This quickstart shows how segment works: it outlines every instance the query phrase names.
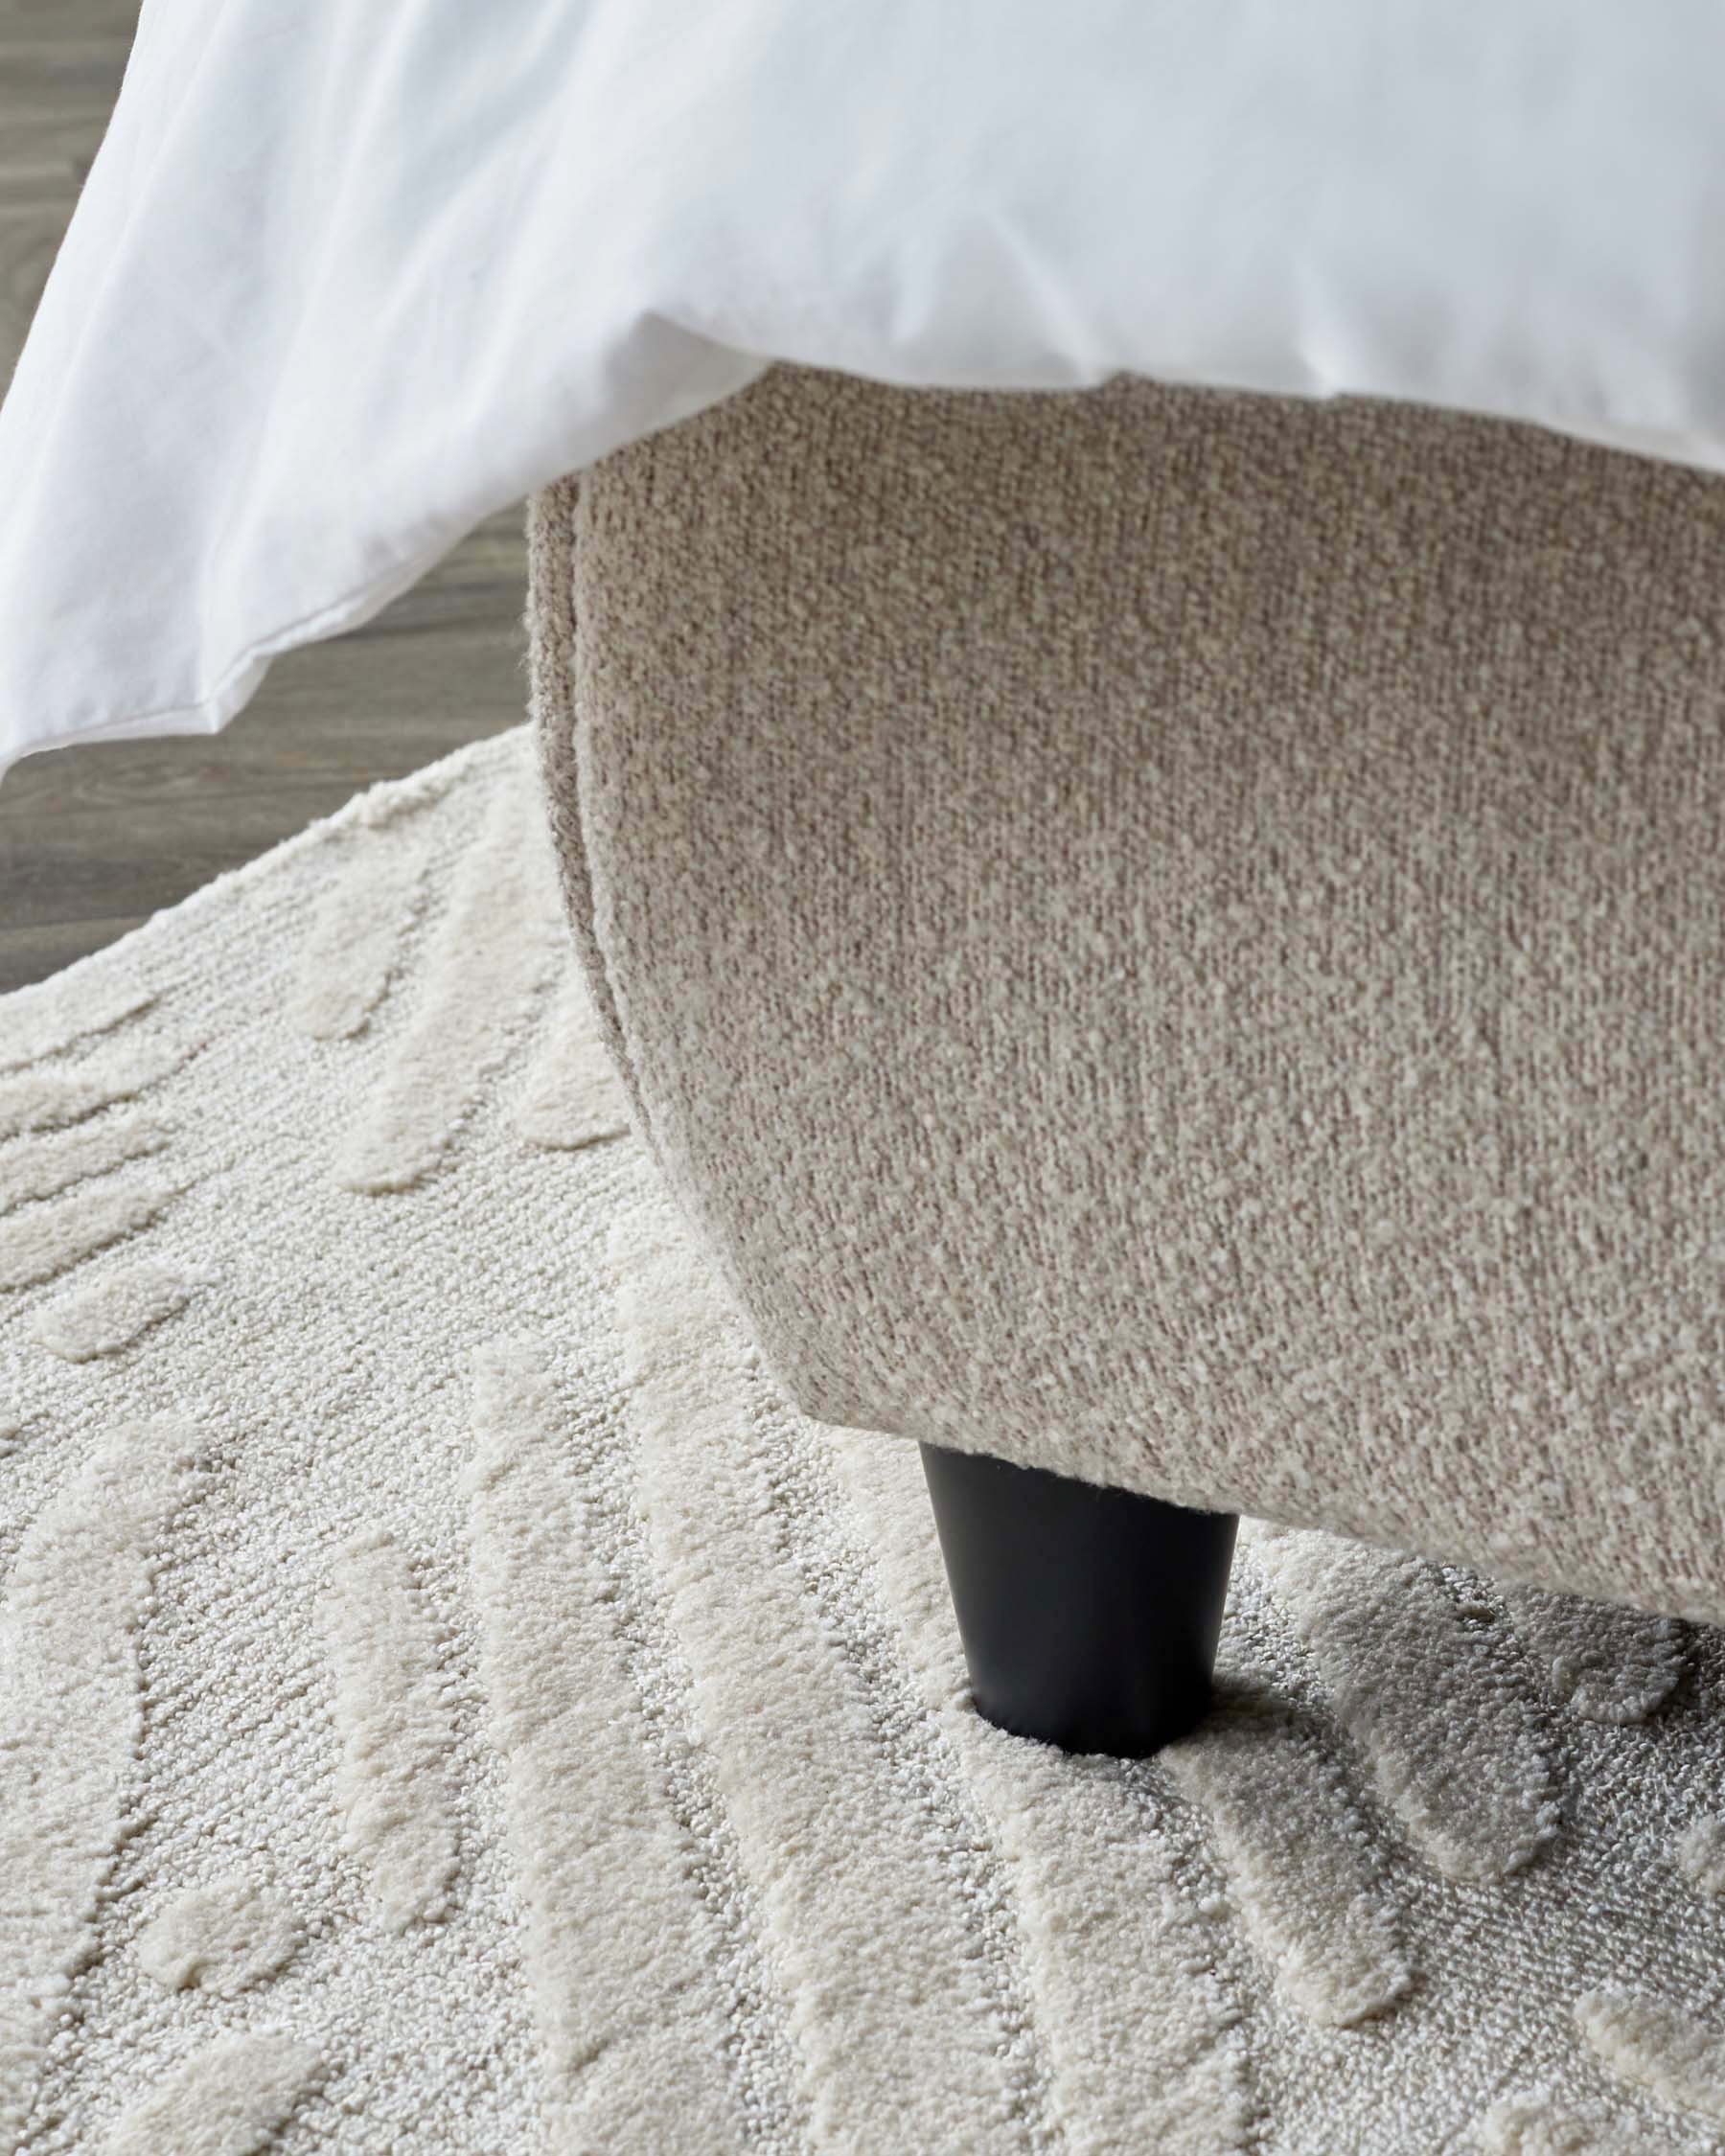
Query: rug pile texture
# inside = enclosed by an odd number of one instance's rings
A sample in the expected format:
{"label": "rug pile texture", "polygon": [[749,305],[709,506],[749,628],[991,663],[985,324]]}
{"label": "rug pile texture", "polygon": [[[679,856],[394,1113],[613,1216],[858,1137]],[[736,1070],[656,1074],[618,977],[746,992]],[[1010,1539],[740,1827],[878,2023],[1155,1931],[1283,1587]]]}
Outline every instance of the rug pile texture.
{"label": "rug pile texture", "polygon": [[782,1399],[633,1139],[569,952],[524,732],[381,790],[43,986],[0,1001],[0,2150],[66,2151],[1135,2151],[1390,2156],[1472,2148],[1527,2155],[1725,2150],[1725,1646],[1716,1633],[1531,1593],[1327,1536],[1248,1525],[1235,1573],[1215,1714],[1157,1762],[1072,1759],[991,1731],[972,1711],[913,1446],[809,1423]]}

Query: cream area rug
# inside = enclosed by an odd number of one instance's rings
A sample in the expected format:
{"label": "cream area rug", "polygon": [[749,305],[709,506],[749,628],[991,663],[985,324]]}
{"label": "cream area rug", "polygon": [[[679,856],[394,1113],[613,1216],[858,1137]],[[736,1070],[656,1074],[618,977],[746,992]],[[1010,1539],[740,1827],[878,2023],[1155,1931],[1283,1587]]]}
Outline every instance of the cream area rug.
{"label": "cream area rug", "polygon": [[657,1189],[596,1041],[558,909],[527,739],[518,732],[382,790],[0,1011],[0,2143],[29,2151],[841,2151],[1695,2152],[1725,2148],[1725,1657],[1718,1635],[1552,1598],[1311,1533],[1245,1533],[1209,1723],[1154,1763],[1070,1758],[991,1731],[972,1711],[913,1447],[814,1425],[791,1410]]}

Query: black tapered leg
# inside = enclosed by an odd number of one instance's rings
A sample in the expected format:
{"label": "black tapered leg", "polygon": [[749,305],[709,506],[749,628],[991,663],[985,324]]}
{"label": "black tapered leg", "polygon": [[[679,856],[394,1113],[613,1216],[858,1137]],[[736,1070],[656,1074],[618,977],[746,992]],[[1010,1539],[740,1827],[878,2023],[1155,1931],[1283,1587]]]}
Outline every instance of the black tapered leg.
{"label": "black tapered leg", "polygon": [[922,1445],[922,1458],[976,1701],[983,1717],[1003,1729],[1077,1752],[1142,1757],[1189,1731],[1206,1711],[1237,1526],[1236,1515],[1200,1512],[976,1454]]}

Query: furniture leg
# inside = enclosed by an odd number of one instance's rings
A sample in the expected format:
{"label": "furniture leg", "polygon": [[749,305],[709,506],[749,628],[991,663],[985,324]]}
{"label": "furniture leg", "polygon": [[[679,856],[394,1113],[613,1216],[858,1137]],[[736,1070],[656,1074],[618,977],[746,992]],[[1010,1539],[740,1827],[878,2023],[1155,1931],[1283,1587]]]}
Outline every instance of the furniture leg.
{"label": "furniture leg", "polygon": [[976,1701],[985,1719],[1009,1732],[1079,1752],[1142,1757],[1187,1732],[1206,1712],[1238,1520],[1235,1515],[1200,1512],[978,1454],[922,1445],[922,1458]]}

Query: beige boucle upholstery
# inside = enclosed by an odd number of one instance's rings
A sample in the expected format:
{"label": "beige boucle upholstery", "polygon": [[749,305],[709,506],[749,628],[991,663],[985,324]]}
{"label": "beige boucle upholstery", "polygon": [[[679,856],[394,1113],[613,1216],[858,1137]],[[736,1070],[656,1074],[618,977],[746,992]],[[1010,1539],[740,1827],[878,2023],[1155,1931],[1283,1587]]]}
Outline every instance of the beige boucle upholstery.
{"label": "beige boucle upholstery", "polygon": [[1167,390],[1133,379],[1070,393],[907,390],[783,366],[744,394],[542,493],[532,510],[535,701],[578,942],[643,1134],[784,1387],[816,1418],[976,1449],[1191,1503],[1317,1524],[1541,1583],[1725,1618],[1725,482],[1514,425],[1410,408]]}

